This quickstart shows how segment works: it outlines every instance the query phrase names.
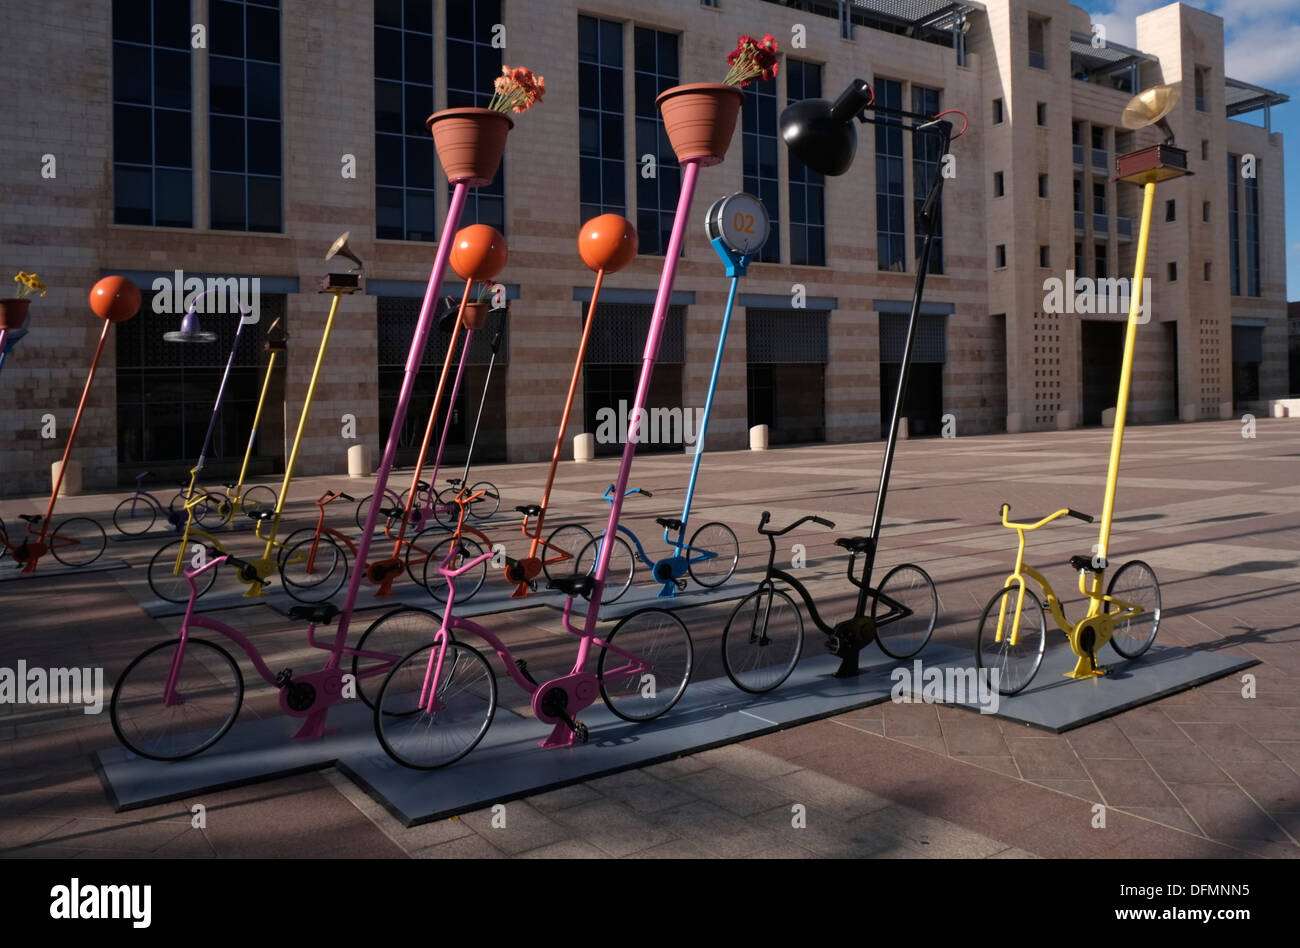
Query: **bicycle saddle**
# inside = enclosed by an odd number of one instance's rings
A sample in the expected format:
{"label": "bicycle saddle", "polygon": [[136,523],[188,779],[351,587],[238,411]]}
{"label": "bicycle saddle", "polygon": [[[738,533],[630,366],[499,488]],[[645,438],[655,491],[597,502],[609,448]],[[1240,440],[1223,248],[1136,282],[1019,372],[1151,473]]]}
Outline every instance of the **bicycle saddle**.
{"label": "bicycle saddle", "polygon": [[1096,573],[1102,573],[1106,568],[1106,563],[1104,559],[1086,555],[1077,555],[1071,557],[1069,562],[1072,568],[1079,570],[1084,570]]}
{"label": "bicycle saddle", "polygon": [[329,625],[340,612],[339,608],[331,603],[322,603],[310,605],[297,605],[290,608],[289,617],[293,619],[305,621],[315,625]]}
{"label": "bicycle saddle", "polygon": [[404,508],[398,507],[385,507],[380,509],[380,513],[389,518],[397,518],[403,516],[404,512]]}
{"label": "bicycle saddle", "polygon": [[429,491],[430,485],[426,482],[421,480],[417,482],[417,489],[423,491]]}
{"label": "bicycle saddle", "polygon": [[680,531],[683,526],[680,520],[672,518],[656,518],[656,523],[668,530],[673,531]]}
{"label": "bicycle saddle", "polygon": [[532,505],[527,505],[515,506],[517,511],[526,516],[536,517],[541,515],[542,511],[540,506],[534,504]]}
{"label": "bicycle saddle", "polygon": [[549,581],[548,588],[558,590],[570,597],[581,596],[585,598],[589,598],[594,582],[594,577],[588,574],[575,574],[571,576],[555,578]]}
{"label": "bicycle saddle", "polygon": [[870,537],[860,537],[855,537],[839,538],[834,541],[836,545],[854,554],[863,553],[870,550],[873,542]]}
{"label": "bicycle saddle", "polygon": [[39,515],[21,514],[17,516],[19,519],[34,525],[40,523],[43,517]]}
{"label": "bicycle saddle", "polygon": [[153,472],[149,471],[145,471],[137,475],[136,477],[137,483],[153,476]]}
{"label": "bicycle saddle", "polygon": [[233,490],[237,485],[232,482],[223,483],[225,488]]}
{"label": "bicycle saddle", "polygon": [[273,519],[275,515],[274,510],[263,510],[259,508],[244,511],[250,519],[257,521],[267,521]]}
{"label": "bicycle saddle", "polygon": [[447,483],[453,486],[457,486],[462,483],[462,479],[458,478],[447,478]]}

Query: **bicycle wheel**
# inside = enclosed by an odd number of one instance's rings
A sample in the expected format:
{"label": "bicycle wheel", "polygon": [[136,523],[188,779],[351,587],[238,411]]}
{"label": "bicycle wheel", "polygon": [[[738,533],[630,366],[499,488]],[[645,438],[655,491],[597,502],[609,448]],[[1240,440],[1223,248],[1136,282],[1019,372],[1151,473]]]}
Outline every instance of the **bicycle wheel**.
{"label": "bicycle wheel", "polygon": [[[454,502],[459,493],[458,488],[448,487],[437,494],[433,504],[433,519],[447,531],[455,531],[460,521],[460,506]],[[466,511],[469,516],[470,511]]]}
{"label": "bicycle wheel", "polygon": [[[632,582],[636,565],[631,547],[623,537],[616,536],[611,550],[601,604],[605,605],[615,602],[625,594]],[[588,542],[580,552],[576,560],[574,572],[584,575],[594,575],[600,549],[605,534]]]}
{"label": "bicycle wheel", "polygon": [[356,648],[357,652],[377,653],[379,657],[352,655],[352,671],[356,684],[358,695],[367,706],[374,710],[380,687],[387,676],[405,656],[415,649],[433,643],[441,624],[441,619],[429,610],[403,606],[388,612],[370,624],[359,639]]}
{"label": "bicycle wheel", "polygon": [[584,548],[592,539],[592,533],[584,527],[576,524],[566,524],[558,527],[551,532],[540,551],[543,571],[548,580],[573,574],[576,570],[578,557]]}
{"label": "bicycle wheel", "polygon": [[[1011,696],[1020,692],[1031,682],[1041,664],[1044,655],[1046,626],[1043,607],[1033,591],[1026,588],[1020,616],[1017,643],[1011,646],[1016,604],[1020,587],[1015,585],[998,591],[986,605],[980,621],[975,656],[977,669],[987,669],[991,678],[997,678],[989,683],[1004,696]],[[1005,609],[1002,642],[995,641],[1000,613]]]}
{"label": "bicycle wheel", "polygon": [[277,492],[268,486],[257,485],[248,488],[241,496],[240,503],[244,511],[261,510],[273,510],[277,500]]}
{"label": "bicycle wheel", "polygon": [[[1150,647],[1156,636],[1161,615],[1161,596],[1158,582],[1151,567],[1143,561],[1133,560],[1122,565],[1109,582],[1107,594],[1141,608],[1141,613],[1115,622],[1110,643],[1117,653],[1128,659],[1138,658]],[[1105,603],[1107,613],[1115,607],[1110,603]]]}
{"label": "bicycle wheel", "polygon": [[[355,512],[354,519],[359,530],[364,533],[371,504],[374,497],[373,493],[358,501]],[[386,489],[383,495],[383,500],[380,506],[387,508],[397,507],[401,505],[400,498],[396,492]],[[382,527],[385,518],[380,514],[376,521],[376,526]]]}
{"label": "bicycle wheel", "polygon": [[[424,563],[422,583],[432,596],[440,602],[447,602],[449,581],[442,573],[440,568],[444,560],[451,555],[454,548],[459,550],[448,566],[453,569],[458,569],[484,552],[479,544],[470,537],[463,536],[458,539],[451,535],[437,545]],[[457,605],[466,602],[476,594],[482,586],[487,573],[487,560],[450,581],[455,583],[455,595]]]}
{"label": "bicycle wheel", "polygon": [[382,747],[396,761],[412,769],[431,770],[451,764],[465,756],[481,741],[492,721],[496,707],[497,689],[493,673],[485,658],[473,647],[454,641],[447,641],[436,691],[437,709],[432,711],[419,710],[419,699],[426,680],[433,644],[426,644],[409,653],[389,674],[382,685],[374,715],[376,733]]}
{"label": "bicycle wheel", "polygon": [[449,535],[447,531],[436,525],[432,525],[413,535],[406,544],[402,555],[407,572],[412,582],[422,586],[424,582],[424,570],[426,562],[435,547]]}
{"label": "bicycle wheel", "polygon": [[[172,603],[187,603],[190,596],[190,585],[183,571],[201,566],[208,554],[206,546],[203,542],[191,539],[187,542],[184,538],[178,538],[167,543],[156,552],[150,562],[147,574],[149,586],[158,598]],[[197,597],[202,597],[212,586],[221,567],[215,566],[195,578]],[[180,571],[176,569],[177,556],[182,546],[186,547],[181,558]]]}
{"label": "bicycle wheel", "polygon": [[[228,522],[232,514],[232,506],[226,498],[219,498],[200,488],[196,488],[196,492],[204,498],[192,508],[191,516],[194,524],[210,528],[223,525]],[[173,496],[169,504],[171,510],[183,513],[186,509],[187,493],[182,489]]]}
{"label": "bicycle wheel", "polygon": [[306,537],[287,550],[280,562],[279,569],[285,591],[298,602],[317,603],[327,601],[341,589],[348,575],[347,552],[329,535],[322,534],[319,538],[313,535]]}
{"label": "bicycle wheel", "polygon": [[8,554],[8,541],[7,532],[3,520],[0,518],[0,560],[3,560]]}
{"label": "bicycle wheel", "polygon": [[50,539],[50,551],[59,562],[69,567],[86,567],[99,558],[105,550],[107,541],[104,529],[97,521],[88,517],[74,517],[61,522],[54,530]]}
{"label": "bicycle wheel", "polygon": [[241,706],[245,686],[238,666],[226,650],[208,641],[189,637],[184,644],[184,653],[175,682],[175,699],[170,706],[164,704],[164,693],[181,639],[155,645],[135,658],[117,681],[110,702],[110,718],[117,737],[133,753],[153,760],[179,760],[196,755],[212,746],[231,729]]}
{"label": "bicycle wheel", "polygon": [[730,528],[720,522],[712,522],[702,525],[694,534],[689,545],[696,550],[706,551],[717,555],[705,559],[697,553],[688,553],[688,570],[692,578],[700,585],[707,588],[714,588],[724,584],[732,575],[739,560],[739,545],[735,534]]}
{"label": "bicycle wheel", "polygon": [[135,536],[143,534],[152,528],[157,518],[157,512],[152,502],[134,496],[123,500],[116,506],[112,516],[114,526],[122,535]]}
{"label": "bicycle wheel", "polygon": [[757,694],[773,690],[784,682],[793,671],[801,655],[804,633],[802,618],[796,603],[788,593],[769,585],[761,585],[740,602],[732,612],[724,628],[721,645],[723,667],[729,679],[741,690]]}
{"label": "bicycle wheel", "polygon": [[291,548],[304,539],[315,536],[316,530],[310,527],[301,527],[291,532],[276,548],[277,563],[283,564],[285,555]]}
{"label": "bicycle wheel", "polygon": [[470,489],[471,494],[483,491],[483,495],[471,504],[467,514],[474,519],[481,521],[489,519],[498,511],[500,504],[500,495],[495,485],[486,481],[481,481],[474,484]]}
{"label": "bicycle wheel", "polygon": [[[597,670],[602,698],[615,715],[629,721],[648,721],[666,713],[680,698],[688,685],[693,665],[693,647],[687,627],[673,614],[663,609],[646,609],[623,618],[609,636],[599,658]],[[632,662],[648,666],[633,672],[626,670]],[[612,650],[612,646],[630,654],[633,659]]]}
{"label": "bicycle wheel", "polygon": [[[876,589],[872,601],[872,617],[875,624],[877,642],[886,655],[895,659],[908,659],[917,654],[929,641],[937,620],[937,595],[933,582],[925,571],[913,564],[902,564],[889,571]],[[903,615],[901,609],[909,610],[910,614]],[[885,608],[881,615],[882,602]]]}

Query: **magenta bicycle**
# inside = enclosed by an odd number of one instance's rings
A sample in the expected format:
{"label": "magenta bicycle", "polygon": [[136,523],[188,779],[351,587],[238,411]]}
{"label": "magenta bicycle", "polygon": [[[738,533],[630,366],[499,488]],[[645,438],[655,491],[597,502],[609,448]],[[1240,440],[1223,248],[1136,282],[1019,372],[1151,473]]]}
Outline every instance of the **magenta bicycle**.
{"label": "magenta bicycle", "polygon": [[[324,643],[315,637],[316,626],[330,624],[341,611],[330,603],[293,606],[289,617],[307,623],[307,644],[328,654],[323,667],[298,676],[289,668],[274,674],[255,645],[237,629],[193,611],[198,594],[195,578],[229,560],[237,569],[247,565],[235,557],[207,551],[184,573],[192,590],[178,638],[148,648],[130,663],[115,685],[110,706],[111,723],[118,738],[131,752],[152,760],[171,761],[192,757],[212,747],[231,729],[242,706],[245,688],[239,666],[226,648],[192,634],[193,629],[207,629],[241,648],[261,678],[278,689],[281,712],[305,720],[293,739],[311,740],[335,732],[324,725],[330,706],[358,697],[369,706],[373,703],[364,683],[391,670],[402,656],[365,648],[372,631],[383,627],[385,639],[407,648],[428,640],[429,622],[438,620],[432,612],[407,608],[394,610],[372,623],[353,649],[345,646],[339,638]],[[342,667],[345,656],[351,658],[351,672]]]}

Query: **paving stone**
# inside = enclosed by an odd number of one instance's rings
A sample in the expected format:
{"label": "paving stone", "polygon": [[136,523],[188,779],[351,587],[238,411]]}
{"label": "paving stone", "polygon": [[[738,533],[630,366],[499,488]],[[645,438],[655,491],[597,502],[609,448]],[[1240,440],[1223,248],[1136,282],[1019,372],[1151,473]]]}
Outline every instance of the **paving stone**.
{"label": "paving stone", "polygon": [[[570,830],[554,822],[523,800],[499,805],[505,809],[494,813],[495,807],[483,809],[462,815],[459,820],[505,854],[512,855],[531,850],[567,839],[570,835]],[[503,826],[493,825],[501,822],[501,817],[505,820]]]}
{"label": "paving stone", "polygon": [[732,814],[743,816],[766,810],[774,806],[796,802],[766,785],[714,768],[676,778],[672,784],[685,792],[712,803]]}
{"label": "paving stone", "polygon": [[623,856],[644,850],[676,838],[676,834],[667,831],[653,821],[654,814],[638,814],[630,808],[615,801],[603,799],[557,811],[551,814],[552,819],[566,827],[571,835],[590,843],[611,856]]}

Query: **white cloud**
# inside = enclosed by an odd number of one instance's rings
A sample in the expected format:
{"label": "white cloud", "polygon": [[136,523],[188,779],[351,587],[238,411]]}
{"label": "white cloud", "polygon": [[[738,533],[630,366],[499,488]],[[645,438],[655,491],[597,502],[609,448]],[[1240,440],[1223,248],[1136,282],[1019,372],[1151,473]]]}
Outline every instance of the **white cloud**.
{"label": "white cloud", "polygon": [[1296,55],[1300,46],[1300,23],[1281,24],[1256,23],[1247,28],[1233,30],[1228,37],[1225,50],[1225,72],[1231,77],[1253,83],[1268,86],[1286,85],[1300,80],[1300,58]]}

